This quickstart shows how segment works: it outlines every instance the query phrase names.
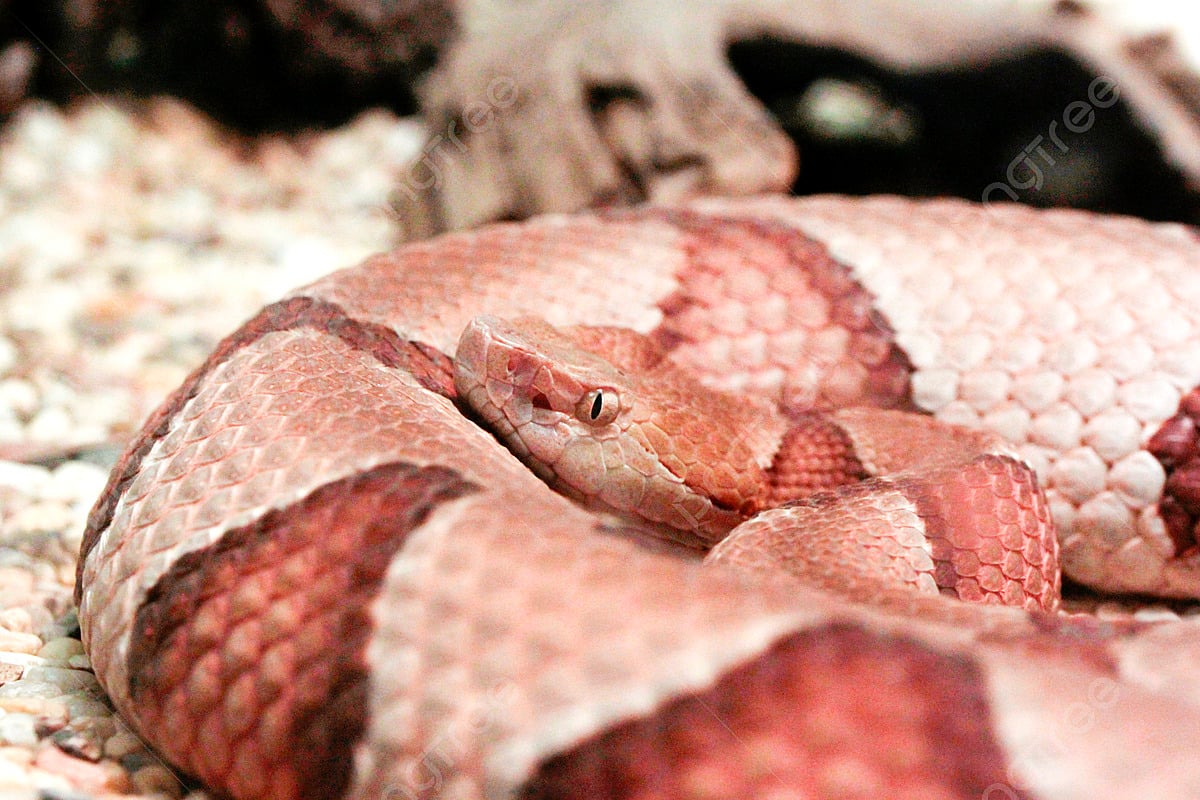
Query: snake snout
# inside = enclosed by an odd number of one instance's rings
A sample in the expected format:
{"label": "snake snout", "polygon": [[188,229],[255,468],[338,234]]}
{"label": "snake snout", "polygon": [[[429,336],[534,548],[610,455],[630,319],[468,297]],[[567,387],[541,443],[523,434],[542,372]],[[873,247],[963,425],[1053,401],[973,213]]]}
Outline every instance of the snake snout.
{"label": "snake snout", "polygon": [[520,426],[530,421],[532,409],[549,409],[550,402],[546,395],[535,386],[539,372],[544,366],[544,361],[526,342],[519,328],[499,318],[484,315],[473,318],[467,325],[460,337],[455,356],[455,380],[458,391],[487,418],[508,417],[509,425]]}
{"label": "snake snout", "polygon": [[474,318],[467,325],[460,336],[454,355],[454,378],[456,389],[460,395],[466,396],[475,388],[481,385],[484,379],[487,354],[487,323],[485,319]]}

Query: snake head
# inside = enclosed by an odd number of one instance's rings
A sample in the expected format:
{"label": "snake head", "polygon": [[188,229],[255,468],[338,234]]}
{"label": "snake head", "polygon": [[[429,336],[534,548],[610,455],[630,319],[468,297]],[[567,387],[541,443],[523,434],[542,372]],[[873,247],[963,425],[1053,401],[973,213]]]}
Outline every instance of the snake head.
{"label": "snake head", "polygon": [[671,539],[694,547],[710,547],[750,512],[762,482],[762,464],[747,435],[735,427],[748,407],[701,385],[669,361],[650,339],[625,329],[602,327],[556,328],[539,319],[525,318],[509,321],[483,315],[470,321],[459,341],[455,361],[455,384],[465,403],[509,449],[553,488],[589,507],[616,513]]}

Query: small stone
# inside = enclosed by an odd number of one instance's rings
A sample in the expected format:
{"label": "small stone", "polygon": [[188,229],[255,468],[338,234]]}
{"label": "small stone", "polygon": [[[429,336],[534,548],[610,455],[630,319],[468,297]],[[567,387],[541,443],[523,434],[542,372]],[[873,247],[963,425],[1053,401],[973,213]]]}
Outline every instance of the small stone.
{"label": "small stone", "polygon": [[76,515],[71,508],[59,502],[47,501],[38,501],[21,509],[9,519],[8,523],[12,530],[26,534],[55,533],[66,529],[75,523]]}
{"label": "small stone", "polygon": [[[67,704],[53,699],[33,698],[26,698],[24,708],[19,713],[27,714],[34,718],[39,732],[43,735],[60,730],[67,725],[69,717],[69,710]],[[0,701],[0,705],[8,706],[8,702]]]}
{"label": "small stone", "polygon": [[1149,606],[1136,610],[1132,615],[1134,619],[1143,622],[1179,622],[1181,618],[1177,613],[1168,608],[1160,606]]}
{"label": "small stone", "polygon": [[32,616],[28,608],[18,607],[6,609],[0,612],[0,627],[16,632],[23,633],[34,633],[34,628]]}
{"label": "small stone", "polygon": [[36,719],[32,714],[9,713],[0,718],[0,744],[16,746],[32,747],[36,745],[39,739],[37,732]]}
{"label": "small stone", "polygon": [[33,752],[27,748],[11,746],[0,746],[0,761],[4,761],[21,766],[27,766],[32,763],[33,757]]}
{"label": "small stone", "polygon": [[24,669],[21,665],[7,662],[0,661],[0,685],[13,681],[18,680],[23,676]]}
{"label": "small stone", "polygon": [[35,766],[48,772],[66,778],[73,787],[84,791],[96,793],[107,792],[127,792],[131,787],[127,776],[117,765],[110,763],[93,763],[69,755],[54,747],[47,747],[40,750],[35,759]]}
{"label": "small stone", "polygon": [[39,738],[45,738],[62,731],[68,726],[68,719],[66,715],[61,716],[45,717],[38,717],[36,723],[36,728]]}
{"label": "small stone", "polygon": [[62,691],[73,693],[83,691],[102,693],[97,680],[92,673],[67,668],[52,666],[37,666],[28,668],[26,675],[27,679],[41,683],[56,686]]}
{"label": "small stone", "polygon": [[36,630],[45,642],[62,637],[80,638],[79,627],[76,612],[73,608],[71,611],[60,617],[55,617],[51,614],[49,619],[40,622]]}
{"label": "small stone", "polygon": [[[33,632],[40,636],[44,642],[68,634],[67,630],[55,624],[55,614],[44,603],[25,609],[30,613],[33,623]],[[70,585],[69,582],[63,585]]]}
{"label": "small stone", "polygon": [[123,725],[116,716],[111,714],[103,717],[94,717],[72,721],[71,725],[73,729],[86,732],[90,735],[95,734],[103,743],[116,734],[119,725]]}
{"label": "small stone", "polygon": [[[36,775],[37,791],[38,800],[92,800],[92,794],[71,788],[68,780],[62,776],[49,774],[43,770],[37,770],[34,774]],[[50,785],[50,781],[55,781],[54,785]]]}
{"label": "small stone", "polygon": [[31,571],[27,568],[31,562],[26,558],[22,558],[14,551],[7,551],[17,557],[5,562],[5,566],[0,566],[0,596],[8,595],[8,597],[26,599],[34,593],[36,581]]}
{"label": "small stone", "polygon": [[41,638],[35,634],[12,631],[5,628],[0,628],[0,650],[24,653],[32,655],[37,654],[43,645]]}
{"label": "small stone", "polygon": [[105,741],[103,749],[105,758],[120,759],[132,753],[145,751],[146,747],[139,737],[130,730],[119,730]]}
{"label": "small stone", "polygon": [[9,443],[23,442],[26,437],[23,426],[6,411],[0,414],[0,442]]}
{"label": "small stone", "polygon": [[47,642],[36,654],[52,662],[67,662],[71,657],[83,654],[84,650],[82,643],[78,638],[62,637]]}
{"label": "small stone", "polygon": [[50,481],[50,473],[45,468],[11,461],[0,461],[0,487],[7,487],[29,496],[37,496]]}
{"label": "small stone", "polygon": [[[22,764],[6,758],[0,758],[0,787],[5,787],[5,797],[21,798],[25,799],[36,797],[42,800],[46,797],[44,787],[40,785],[34,787],[35,777],[30,774],[29,763]],[[0,751],[5,752],[17,750],[29,751],[22,748],[0,747]]]}
{"label": "small stone", "polygon": [[85,503],[89,506],[102,492],[107,482],[109,470],[96,465],[82,461],[67,461],[56,468],[51,474],[51,480],[44,492],[44,497],[68,501]]}
{"label": "small stone", "polygon": [[120,764],[128,773],[132,774],[143,768],[152,764],[159,763],[159,757],[148,749],[144,749],[126,754],[119,760]]}
{"label": "small stone", "polygon": [[42,409],[32,418],[27,427],[27,433],[31,439],[44,442],[61,442],[70,440],[74,423],[70,415],[65,409],[55,406],[50,406]]}
{"label": "small stone", "polygon": [[38,656],[25,653],[17,653],[10,651],[0,651],[0,663],[9,663],[19,665],[23,667],[34,666],[44,666],[49,664],[45,660]]}
{"label": "small stone", "polygon": [[176,797],[180,796],[184,787],[181,781],[169,770],[160,764],[152,764],[137,771],[132,777],[132,782],[136,791],[146,794],[161,793]]}
{"label": "small stone", "polygon": [[5,373],[12,369],[17,362],[18,354],[16,347],[7,337],[0,336],[0,373]]}
{"label": "small stone", "polygon": [[31,681],[21,680],[0,686],[0,710],[22,713],[30,713],[46,716],[60,714],[65,717],[67,713],[66,705],[55,700],[60,696],[56,687],[41,685]]}
{"label": "small stone", "polygon": [[27,420],[37,411],[39,404],[39,396],[35,387],[28,381],[16,378],[0,379],[0,407],[8,409],[16,419]]}
{"label": "small stone", "polygon": [[95,762],[101,758],[103,745],[102,738],[94,731],[72,729],[68,728],[55,732],[51,738],[55,745],[69,755]]}
{"label": "small stone", "polygon": [[92,665],[89,657],[85,654],[71,656],[67,661],[67,663],[72,669],[85,670],[92,670]]}
{"label": "small stone", "polygon": [[112,714],[111,708],[101,700],[78,694],[60,696],[65,705],[71,720],[76,720],[88,718],[105,717]]}

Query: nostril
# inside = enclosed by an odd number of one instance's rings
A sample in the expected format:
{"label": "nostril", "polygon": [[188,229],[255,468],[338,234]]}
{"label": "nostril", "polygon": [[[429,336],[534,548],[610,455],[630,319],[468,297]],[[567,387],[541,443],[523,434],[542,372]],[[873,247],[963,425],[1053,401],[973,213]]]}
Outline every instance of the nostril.
{"label": "nostril", "polygon": [[548,399],[544,393],[538,392],[532,396],[531,401],[533,407],[538,409],[547,410],[551,410],[551,406]]}
{"label": "nostril", "polygon": [[512,374],[517,370],[520,363],[519,353],[514,352],[509,355],[506,366],[508,375]]}

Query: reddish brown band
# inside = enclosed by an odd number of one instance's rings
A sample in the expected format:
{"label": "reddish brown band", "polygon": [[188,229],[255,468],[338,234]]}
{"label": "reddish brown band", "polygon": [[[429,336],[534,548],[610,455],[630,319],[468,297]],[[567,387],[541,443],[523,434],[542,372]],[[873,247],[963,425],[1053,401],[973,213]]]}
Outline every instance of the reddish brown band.
{"label": "reddish brown band", "polygon": [[233,353],[270,333],[300,328],[307,328],[326,332],[371,355],[387,366],[408,371],[426,388],[450,398],[455,397],[452,369],[448,358],[437,350],[422,343],[403,340],[386,326],[359,322],[349,317],[336,304],[305,297],[296,297],[267,306],[238,330],[221,341],[215,350],[147,420],[110,474],[107,485],[90,513],[83,537],[76,575],[75,602],[81,600],[82,572],[89,553],[111,521],[115,509],[125,489],[137,474],[143,460],[155,443],[166,434],[171,421],[195,394],[204,378]]}
{"label": "reddish brown band", "polygon": [[987,602],[1050,611],[1057,609],[1060,585],[1056,532],[1047,502],[1037,483],[1036,474],[1027,465],[1007,456],[987,454],[965,465],[916,479],[897,481],[896,485],[914,502],[930,543],[935,582],[947,594],[969,602]]}
{"label": "reddish brown band", "polygon": [[803,499],[816,492],[833,489],[865,480],[869,475],[855,453],[854,444],[846,432],[826,414],[815,413],[798,415],[785,434],[775,455],[769,472],[770,491],[763,508],[775,507],[787,502]]}
{"label": "reddish brown band", "polygon": [[1164,467],[1167,476],[1159,506],[1159,513],[1175,546],[1176,557],[1191,556],[1200,553],[1200,387],[1196,387],[1182,399],[1176,414],[1164,423],[1149,441],[1147,448]]}
{"label": "reddish brown band", "polygon": [[352,748],[365,729],[368,700],[365,649],[374,626],[369,612],[392,557],[412,531],[439,505],[475,489],[451,470],[392,463],[322,487],[291,507],[268,513],[260,521],[228,532],[214,546],[182,556],[150,591],[134,622],[128,659],[131,693],[142,730],[173,731],[172,738],[158,740],[164,756],[210,785],[227,787],[234,796],[300,800],[340,796],[351,778]]}
{"label": "reddish brown band", "polygon": [[[888,798],[956,798],[978,800],[992,787],[1006,785],[1006,761],[995,738],[982,676],[973,662],[931,651],[914,642],[841,624],[789,635],[760,657],[724,675],[710,690],[672,700],[647,717],[622,723],[545,762],[522,795],[528,800],[587,797],[593,800],[664,800],[683,797],[705,800],[764,797],[836,797],[845,800]],[[1025,797],[1014,789],[1004,797]]]}
{"label": "reddish brown band", "polygon": [[[830,331],[844,331],[845,347],[838,353],[823,353],[811,362],[815,396],[796,402],[786,394],[782,399],[785,409],[796,411],[846,405],[843,385],[848,375],[858,376],[853,404],[885,408],[910,407],[912,363],[896,343],[894,329],[880,311],[873,295],[853,277],[850,267],[835,260],[824,245],[795,228],[776,221],[718,217],[702,213],[671,210],[655,214],[687,234],[682,244],[688,265],[677,274],[681,287],[659,304],[665,318],[652,336],[668,351],[689,340],[695,331],[706,331],[714,314],[710,307],[713,283],[756,273],[787,282],[774,293],[792,299],[795,331],[805,329],[806,308],[818,305],[829,309],[817,326],[827,338]],[[725,305],[746,293],[734,286],[717,293]],[[789,363],[776,365],[795,373],[799,365]]]}

